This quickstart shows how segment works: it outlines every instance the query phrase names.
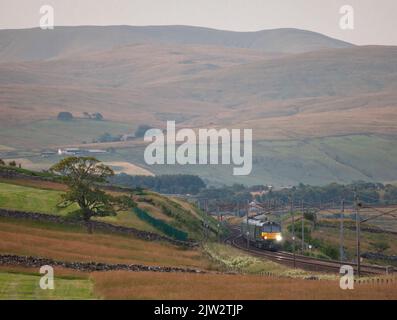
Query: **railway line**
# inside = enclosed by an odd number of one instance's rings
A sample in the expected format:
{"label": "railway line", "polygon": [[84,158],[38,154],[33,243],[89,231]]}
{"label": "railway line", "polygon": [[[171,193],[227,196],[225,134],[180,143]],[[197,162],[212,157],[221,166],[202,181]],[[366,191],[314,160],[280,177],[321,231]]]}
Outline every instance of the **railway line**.
{"label": "railway line", "polygon": [[[243,239],[241,234],[235,228],[229,237],[224,240],[227,243],[236,248],[258,257],[262,257],[275,262],[292,267],[300,268],[305,270],[332,273],[339,273],[341,265],[351,265],[354,269],[358,268],[356,264],[347,262],[342,262],[334,260],[329,260],[321,259],[295,254],[295,258],[293,253],[280,251],[276,252],[268,251],[251,246],[247,247],[247,243],[245,239]],[[366,265],[361,265],[361,274],[369,276],[372,275],[388,274],[388,269],[382,266]]]}

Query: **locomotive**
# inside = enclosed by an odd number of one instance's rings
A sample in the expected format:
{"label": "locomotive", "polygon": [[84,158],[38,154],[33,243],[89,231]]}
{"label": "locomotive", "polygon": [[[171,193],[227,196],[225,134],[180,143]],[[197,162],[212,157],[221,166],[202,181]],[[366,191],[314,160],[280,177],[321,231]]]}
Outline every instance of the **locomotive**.
{"label": "locomotive", "polygon": [[266,221],[261,220],[252,218],[245,218],[241,224],[241,232],[244,238],[250,242],[250,243],[259,248],[274,251],[278,251],[281,247],[282,237],[281,228],[280,224],[273,221],[266,220]]}

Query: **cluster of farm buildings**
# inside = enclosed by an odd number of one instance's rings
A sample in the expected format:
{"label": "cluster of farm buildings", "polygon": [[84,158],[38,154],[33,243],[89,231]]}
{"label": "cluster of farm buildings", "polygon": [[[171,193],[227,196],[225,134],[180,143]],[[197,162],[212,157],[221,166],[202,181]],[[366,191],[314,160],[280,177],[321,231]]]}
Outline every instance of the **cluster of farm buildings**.
{"label": "cluster of farm buildings", "polygon": [[66,155],[75,156],[87,155],[102,154],[108,153],[108,151],[107,150],[99,149],[91,149],[71,148],[67,148],[61,149],[61,148],[56,151],[45,151],[41,152],[41,156],[44,157],[52,156],[57,155],[62,156]]}

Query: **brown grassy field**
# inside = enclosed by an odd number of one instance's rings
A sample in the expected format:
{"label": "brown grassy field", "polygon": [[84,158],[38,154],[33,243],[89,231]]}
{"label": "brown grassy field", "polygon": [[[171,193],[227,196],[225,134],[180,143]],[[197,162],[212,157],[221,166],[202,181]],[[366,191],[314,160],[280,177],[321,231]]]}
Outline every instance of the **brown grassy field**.
{"label": "brown grassy field", "polygon": [[1,218],[0,223],[0,253],[5,254],[13,254],[37,256],[67,261],[91,261],[113,263],[136,263],[150,265],[195,267],[204,269],[210,267],[210,262],[204,258],[198,250],[187,250],[163,243],[150,242],[130,237],[112,234],[96,233],[89,235],[83,229],[59,227],[54,225],[12,220]]}
{"label": "brown grassy field", "polygon": [[27,187],[31,187],[41,189],[49,190],[66,191],[68,187],[64,184],[50,181],[40,180],[36,180],[25,178],[12,179],[0,178],[0,183],[4,183],[23,186]]}
{"label": "brown grassy field", "polygon": [[290,299],[324,299],[328,300],[335,299],[397,299],[397,283],[385,285],[356,285],[354,290],[345,291],[340,289],[338,281],[313,281],[282,278],[272,278],[261,276],[237,275],[203,274],[199,275],[193,274],[160,274],[147,272],[143,273],[113,272],[102,273],[96,272],[91,275],[95,284],[94,289],[97,294],[107,299],[212,299],[216,300],[251,299],[258,299],[262,300],[273,299],[285,300]]}
{"label": "brown grassy field", "polygon": [[[254,139],[290,139],[364,133],[397,134],[395,106],[396,102],[394,67],[396,59],[395,47],[355,47],[347,49],[315,52],[308,54],[270,56],[254,50],[195,46],[155,45],[143,44],[123,47],[93,54],[72,56],[61,60],[5,64],[0,65],[2,76],[11,80],[1,84],[0,103],[3,108],[0,122],[11,129],[20,124],[42,119],[54,119],[59,111],[69,111],[80,117],[83,111],[101,112],[107,120],[127,122],[133,128],[142,123],[149,123],[156,126],[164,125],[165,120],[175,119],[185,127],[211,126],[255,129]],[[20,137],[13,131],[5,131],[0,140],[6,148],[13,147],[9,142],[19,138],[22,146],[42,145],[28,134]],[[354,64],[351,57],[360,57]],[[82,139],[75,139],[72,143],[80,143]],[[102,70],[97,68],[98,64],[103,65]]]}

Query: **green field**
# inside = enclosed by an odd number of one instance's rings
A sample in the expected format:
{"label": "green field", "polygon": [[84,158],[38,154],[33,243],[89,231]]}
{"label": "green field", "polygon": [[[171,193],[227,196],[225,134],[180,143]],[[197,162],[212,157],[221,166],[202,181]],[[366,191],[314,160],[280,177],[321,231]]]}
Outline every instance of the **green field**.
{"label": "green field", "polygon": [[[10,184],[8,183],[0,183],[0,208],[15,210],[34,212],[50,214],[57,214],[66,216],[71,213],[78,210],[78,205],[73,205],[64,209],[57,208],[57,205],[60,201],[63,192],[59,191],[43,189]],[[141,230],[153,232],[158,232],[157,230],[140,219],[134,214],[130,212],[122,212],[115,216],[99,218],[99,220],[113,224],[136,228]]]}
{"label": "green field", "polygon": [[28,274],[22,273],[0,272],[0,299],[14,300],[25,300],[64,299],[68,300],[73,299],[91,299],[95,298],[93,294],[93,284],[90,280],[68,277],[54,277],[54,290],[44,290],[40,288],[39,283],[41,275]]}
{"label": "green field", "polygon": [[[144,145],[118,149],[115,152],[97,156],[102,161],[114,161],[129,162],[143,167],[157,175],[164,174],[194,174],[200,176],[208,183],[214,185],[241,183],[249,185],[262,184],[267,184],[279,187],[294,185],[301,183],[316,185],[321,185],[333,182],[346,183],[359,180],[385,182],[397,180],[397,139],[391,136],[369,135],[352,135],[348,136],[317,138],[301,140],[253,141],[253,170],[249,176],[233,176],[233,165],[156,165],[148,166],[144,160]],[[83,120],[75,120],[75,123],[65,123],[53,120],[41,121],[34,132],[28,130],[25,134],[30,143],[35,139],[44,145],[80,142],[90,137],[89,141],[106,131],[114,134],[131,131],[128,125],[118,123]],[[43,158],[29,151],[16,153],[15,158],[23,158],[34,163],[28,165],[32,168],[46,168],[60,160],[58,156]],[[18,145],[18,136],[13,138],[16,142],[13,146]],[[4,129],[0,129],[0,135],[2,138]],[[0,139],[0,144],[6,143]]]}
{"label": "green field", "polygon": [[77,209],[77,206],[73,206],[63,209],[57,208],[57,204],[61,201],[61,196],[62,192],[53,190],[47,190],[4,183],[0,183],[0,208],[43,213],[64,215]]}
{"label": "green field", "polygon": [[301,141],[253,141],[253,170],[249,176],[233,176],[232,171],[233,166],[223,165],[155,165],[148,167],[145,163],[143,157],[144,147],[117,150],[115,154],[105,156],[118,160],[128,161],[145,167],[156,174],[196,174],[212,184],[224,184],[243,183],[248,185],[261,184],[269,184],[277,187],[295,185],[301,183],[319,185],[335,182],[348,183],[359,180],[372,181],[389,181],[397,179],[397,140],[393,137],[370,135],[354,135],[348,136],[320,138]]}
{"label": "green field", "polygon": [[[78,209],[78,205],[73,205],[63,209],[58,208],[57,204],[61,201],[62,191],[51,190],[0,182],[0,208],[23,211],[34,212],[49,214],[56,214],[64,216],[72,216]],[[153,193],[149,193],[143,197],[142,202],[138,202],[138,206],[143,206],[149,215],[161,220],[177,229],[188,233],[190,238],[197,239],[202,238],[201,222],[204,218],[203,213],[186,203],[187,209],[183,208],[182,205],[165,197]],[[119,212],[116,216],[98,217],[94,219],[117,225],[135,228],[141,230],[165,235],[164,232],[147,222],[139,218],[135,212],[132,211]],[[216,230],[216,222],[213,218],[209,220],[212,230]],[[148,205],[147,200],[155,202],[151,205]],[[211,236],[215,236],[213,231]]]}
{"label": "green field", "polygon": [[78,144],[84,141],[91,143],[93,139],[107,132],[113,135],[130,133],[134,132],[134,127],[129,124],[111,121],[99,121],[83,119],[75,119],[71,121],[60,121],[53,119],[48,120],[42,120],[20,125],[16,127],[0,127],[0,145],[16,148],[27,148],[38,147],[43,148],[56,145]]}

